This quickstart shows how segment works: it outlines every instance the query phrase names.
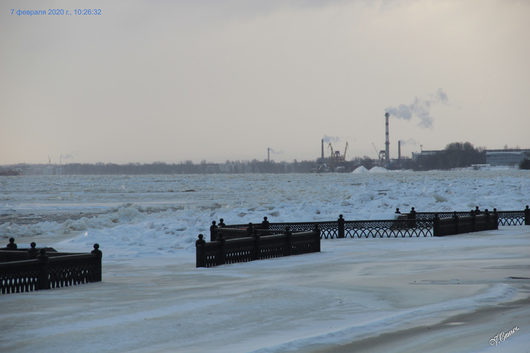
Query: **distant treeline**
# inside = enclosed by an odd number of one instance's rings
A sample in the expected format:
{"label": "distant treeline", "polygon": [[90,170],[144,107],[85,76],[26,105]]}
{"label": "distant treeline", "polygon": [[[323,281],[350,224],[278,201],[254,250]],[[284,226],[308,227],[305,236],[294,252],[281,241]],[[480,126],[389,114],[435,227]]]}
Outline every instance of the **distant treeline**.
{"label": "distant treeline", "polygon": [[[361,166],[370,169],[375,166],[383,166],[382,161],[372,159],[368,157],[363,157],[335,164],[330,160],[297,161],[289,162],[260,161],[256,160],[248,161],[227,161],[223,163],[211,163],[204,161],[197,164],[190,161],[171,164],[160,162],[145,164],[133,163],[125,164],[103,163],[90,164],[86,163],[71,163],[62,165],[54,164],[22,164],[6,167],[0,167],[0,174],[9,175],[25,174],[30,175],[134,175],[157,174],[229,174],[252,173],[307,173],[323,171],[335,171],[350,172]],[[475,147],[469,142],[462,143],[457,142],[447,145],[444,150],[427,153],[417,154],[414,159],[405,158],[400,160],[393,160],[388,168],[393,169],[402,169],[423,170],[463,168],[478,164],[486,164],[486,153],[484,149]],[[525,160],[520,164],[520,169],[530,169],[530,160]]]}
{"label": "distant treeline", "polygon": [[485,149],[474,148],[472,144],[468,142],[463,143],[455,142],[446,146],[446,148],[433,154],[421,155],[414,161],[413,169],[418,170],[448,169],[468,167],[475,164],[486,164],[486,154]]}
{"label": "distant treeline", "polygon": [[90,164],[88,163],[71,163],[62,165],[54,164],[43,165],[27,164],[12,166],[10,168],[18,171],[22,174],[33,175],[135,175],[158,174],[215,174],[262,173],[304,173],[314,171],[317,167],[317,163],[312,161],[292,162],[270,162],[253,160],[255,161],[228,161],[224,163],[215,163],[203,162],[196,164],[189,161],[182,163],[169,164],[162,162],[158,162],[145,164],[133,163],[125,164],[103,163]]}

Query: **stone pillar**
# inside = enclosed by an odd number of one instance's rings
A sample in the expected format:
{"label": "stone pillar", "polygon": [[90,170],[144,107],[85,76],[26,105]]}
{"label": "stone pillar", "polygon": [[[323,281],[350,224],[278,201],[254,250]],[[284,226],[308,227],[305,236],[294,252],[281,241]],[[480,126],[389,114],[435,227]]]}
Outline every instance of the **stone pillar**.
{"label": "stone pillar", "polygon": [[97,264],[97,268],[94,275],[94,281],[98,282],[102,281],[102,253],[99,249],[99,245],[100,244],[96,243],[93,246],[94,250],[90,251],[92,252],[90,253],[96,257],[98,262]]}
{"label": "stone pillar", "polygon": [[198,236],[198,240],[195,242],[196,246],[196,267],[206,267],[205,247],[205,243],[203,234],[199,234]]}
{"label": "stone pillar", "polygon": [[224,250],[225,244],[225,239],[223,238],[221,233],[219,233],[216,240],[217,244],[216,263],[216,265],[221,265],[225,264],[225,248]]}
{"label": "stone pillar", "polygon": [[342,214],[340,214],[337,222],[338,224],[338,238],[344,238],[345,234],[345,229],[344,224],[345,226],[345,221]]}
{"label": "stone pillar", "polygon": [[287,226],[285,230],[285,246],[283,255],[286,256],[290,256],[292,253],[292,234],[291,230],[289,226]]}
{"label": "stone pillar", "polygon": [[46,252],[45,248],[40,250],[40,255],[38,256],[39,268],[39,272],[37,282],[37,290],[48,289],[50,289],[49,274],[49,259],[47,255],[46,256]]}
{"label": "stone pillar", "polygon": [[212,242],[216,240],[218,227],[217,226],[215,221],[212,221],[212,225],[210,227],[210,241]]}

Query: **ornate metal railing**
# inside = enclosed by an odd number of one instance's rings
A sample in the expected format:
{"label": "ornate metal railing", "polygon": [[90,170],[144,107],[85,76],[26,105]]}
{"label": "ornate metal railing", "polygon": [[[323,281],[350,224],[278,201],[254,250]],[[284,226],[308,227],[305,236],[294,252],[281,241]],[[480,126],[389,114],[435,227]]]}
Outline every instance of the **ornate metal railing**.
{"label": "ornate metal railing", "polygon": [[498,217],[498,224],[504,226],[526,225],[530,225],[530,216],[526,210],[522,211],[497,211]]}
{"label": "ornate metal railing", "polygon": [[498,229],[498,217],[497,212],[493,213],[486,212],[477,214],[473,213],[468,216],[459,216],[454,214],[452,218],[443,218],[441,219],[435,216],[434,223],[434,236],[442,236],[451,235],[474,232],[488,230],[494,230]]}
{"label": "ornate metal railing", "polygon": [[[284,232],[287,226],[294,232],[302,232],[311,231],[315,226],[319,226],[321,239],[329,239],[349,237],[354,238],[383,238],[428,237],[434,235],[434,221],[436,216],[439,220],[451,219],[455,217],[462,218],[488,213],[497,215],[498,225],[530,225],[530,209],[528,205],[524,210],[518,211],[492,211],[475,209],[470,211],[450,212],[416,212],[413,207],[409,213],[400,213],[398,208],[396,212],[396,219],[390,220],[361,220],[345,221],[340,214],[338,221],[312,222],[294,222],[270,223],[265,219],[263,223],[254,225],[250,224],[222,225],[226,228],[231,229],[237,228],[243,231],[253,227],[264,229],[274,232]],[[215,232],[219,229],[215,226],[209,230]]]}
{"label": "ornate metal railing", "polygon": [[315,230],[315,225],[317,225],[320,230],[320,238],[330,238],[337,237],[338,231],[337,222],[293,222],[289,223],[270,223],[268,229],[274,231],[283,232],[288,226],[293,233],[302,232],[307,232]]}
{"label": "ornate metal railing", "polygon": [[[530,210],[528,204],[524,210],[498,211],[495,207],[492,211],[484,210],[479,210],[478,207],[474,210],[469,211],[451,212],[415,212],[416,219],[421,220],[430,220],[434,219],[435,215],[438,215],[439,219],[452,218],[455,214],[459,217],[471,216],[474,214],[478,215],[486,212],[495,213],[498,215],[498,225],[505,226],[530,225]],[[410,215],[411,213],[405,214]]]}
{"label": "ornate metal railing", "polygon": [[318,229],[314,229],[308,232],[292,233],[288,231],[283,234],[265,235],[261,236],[256,233],[253,235],[244,234],[244,237],[225,240],[221,234],[217,234],[217,240],[210,242],[206,242],[202,234],[199,234],[199,238],[196,242],[196,267],[212,267],[220,265],[286,256],[303,254],[320,251],[320,238]]}
{"label": "ornate metal railing", "polygon": [[70,286],[85,283],[101,281],[102,274],[101,267],[102,254],[99,250],[99,245],[95,243],[94,250],[90,253],[81,253],[75,254],[69,253],[51,252],[47,254],[46,249],[40,249],[38,257],[33,251],[23,249],[9,250],[0,250],[0,292],[4,294],[25,292]]}
{"label": "ornate metal railing", "polygon": [[433,220],[371,220],[369,221],[347,221],[345,224],[345,235],[354,238],[384,238],[427,237],[433,236]]}
{"label": "ornate metal railing", "polygon": [[[276,232],[283,232],[287,227],[293,232],[303,232],[312,231],[317,225],[320,230],[320,238],[324,239],[345,238],[343,237],[358,238],[375,238],[408,237],[433,236],[433,220],[380,220],[338,221],[316,222],[297,222],[269,223],[267,229]],[[247,228],[248,225],[239,225],[225,226],[231,228]],[[255,227],[262,227],[259,224]]]}

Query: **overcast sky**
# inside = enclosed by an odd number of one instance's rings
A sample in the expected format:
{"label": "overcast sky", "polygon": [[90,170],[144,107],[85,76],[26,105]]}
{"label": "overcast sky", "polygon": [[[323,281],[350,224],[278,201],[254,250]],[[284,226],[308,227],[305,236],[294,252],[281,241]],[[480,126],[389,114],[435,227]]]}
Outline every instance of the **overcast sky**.
{"label": "overcast sky", "polygon": [[[320,156],[320,139],[328,136],[336,149],[343,150],[346,142],[350,143],[347,158],[366,155],[376,158],[376,150],[384,149],[384,113],[390,110],[390,156],[397,156],[397,140],[406,141],[402,149],[405,154],[422,149],[440,149],[455,141],[467,141],[486,148],[530,147],[530,1],[519,0],[353,1],[199,0],[161,1],[3,1],[0,5],[0,164],[79,162],[149,162],[212,161],[266,159],[268,146],[273,149],[273,160],[314,159]],[[84,8],[89,5],[102,10],[102,16],[16,16],[17,9]]]}

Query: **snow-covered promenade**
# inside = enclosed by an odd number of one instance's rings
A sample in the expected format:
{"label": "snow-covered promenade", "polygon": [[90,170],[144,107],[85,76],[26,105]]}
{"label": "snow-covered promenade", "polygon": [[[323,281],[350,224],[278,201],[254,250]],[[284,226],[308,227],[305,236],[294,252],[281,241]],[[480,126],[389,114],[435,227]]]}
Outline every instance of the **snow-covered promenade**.
{"label": "snow-covered promenade", "polygon": [[[504,228],[494,231],[440,238],[370,239],[340,239],[322,241],[322,253],[229,265],[207,269],[195,269],[192,254],[160,258],[147,258],[105,262],[103,283],[2,297],[0,351],[7,352],[282,352],[288,351],[339,352],[359,351],[382,352],[461,352],[518,351],[530,337],[529,273],[530,265],[530,228],[521,226]],[[516,326],[521,329],[496,347],[490,345],[490,340],[501,331],[507,331]]]}

